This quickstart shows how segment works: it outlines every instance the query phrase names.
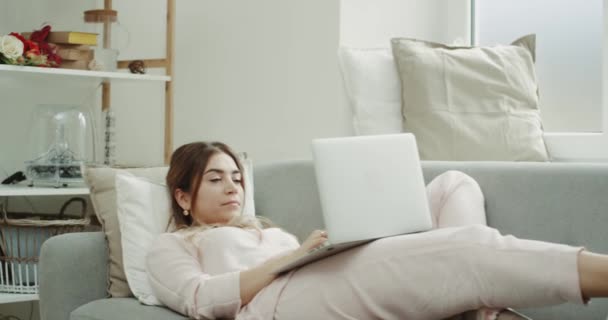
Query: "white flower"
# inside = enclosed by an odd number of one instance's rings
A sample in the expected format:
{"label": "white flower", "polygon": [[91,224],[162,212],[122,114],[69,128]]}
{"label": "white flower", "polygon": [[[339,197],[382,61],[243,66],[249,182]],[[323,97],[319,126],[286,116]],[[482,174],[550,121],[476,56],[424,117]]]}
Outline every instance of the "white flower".
{"label": "white flower", "polygon": [[16,59],[23,55],[24,47],[23,42],[16,37],[11,35],[6,35],[0,38],[0,52],[8,59]]}

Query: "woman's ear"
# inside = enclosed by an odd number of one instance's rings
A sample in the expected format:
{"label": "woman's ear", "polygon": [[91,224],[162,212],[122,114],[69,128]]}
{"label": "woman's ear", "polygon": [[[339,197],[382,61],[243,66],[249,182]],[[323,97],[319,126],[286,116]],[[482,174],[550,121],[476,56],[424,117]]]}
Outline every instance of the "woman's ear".
{"label": "woman's ear", "polygon": [[190,210],[191,208],[191,197],[189,193],[185,192],[179,188],[177,188],[174,193],[174,198],[175,198],[177,202],[183,210]]}

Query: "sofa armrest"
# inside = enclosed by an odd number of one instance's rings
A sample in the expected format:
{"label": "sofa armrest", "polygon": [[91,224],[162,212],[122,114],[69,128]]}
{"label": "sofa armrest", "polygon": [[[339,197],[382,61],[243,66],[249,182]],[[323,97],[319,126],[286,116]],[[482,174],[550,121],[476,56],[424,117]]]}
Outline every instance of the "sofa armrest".
{"label": "sofa armrest", "polygon": [[42,320],[65,320],[69,318],[72,311],[82,305],[91,301],[107,297],[107,248],[103,232],[86,232],[84,233],[70,233],[53,237],[44,242],[41,249],[39,264],[39,270],[40,288],[39,293],[40,301],[39,306]]}

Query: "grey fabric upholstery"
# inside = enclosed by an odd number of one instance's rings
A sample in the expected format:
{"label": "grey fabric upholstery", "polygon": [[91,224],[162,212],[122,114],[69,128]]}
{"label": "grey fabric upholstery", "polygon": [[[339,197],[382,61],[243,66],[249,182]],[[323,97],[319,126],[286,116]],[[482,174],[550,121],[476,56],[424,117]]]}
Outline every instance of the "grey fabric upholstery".
{"label": "grey fabric upholstery", "polygon": [[[570,164],[552,163],[472,162],[423,162],[423,168],[427,182],[440,173],[453,169],[460,170],[470,175],[479,182],[486,198],[486,207],[489,224],[507,234],[512,234],[519,237],[585,246],[595,251],[608,253],[608,213],[608,164],[576,163]],[[104,299],[106,279],[106,252],[102,233],[56,236],[43,245],[40,266],[41,281],[40,298],[40,307],[43,320],[89,319],[183,319],[178,315],[164,308],[142,306],[134,299]],[[294,233],[302,240],[311,229],[323,227],[313,168],[311,161],[286,161],[256,166],[254,171],[256,211],[260,214],[266,216],[279,225]],[[608,311],[608,301],[596,300],[586,307],[569,304],[555,307],[528,309],[522,311],[536,320],[577,319],[604,319]]]}
{"label": "grey fabric upholstery", "polygon": [[71,313],[70,320],[105,320],[109,319],[118,320],[184,320],[188,318],[163,307],[141,305],[136,299],[130,298],[113,298],[111,299],[103,299],[90,302],[78,308]]}
{"label": "grey fabric upholstery", "polygon": [[107,250],[103,234],[98,232],[90,233],[75,233],[52,237],[43,243],[39,259],[40,299],[39,306],[42,319],[68,319],[70,312],[79,306],[93,300],[105,298],[107,294],[106,286],[107,278]]}
{"label": "grey fabric upholstery", "polygon": [[[485,197],[488,224],[506,234],[511,234],[523,238],[554,242],[585,247],[590,250],[608,254],[608,164],[596,163],[518,163],[496,162],[451,163],[441,162],[429,162],[424,164],[426,181],[449,169],[460,170],[472,176],[480,185]],[[535,320],[580,319],[605,319],[608,312],[608,299],[596,299],[587,306],[568,304],[538,309],[520,310],[525,314]]]}

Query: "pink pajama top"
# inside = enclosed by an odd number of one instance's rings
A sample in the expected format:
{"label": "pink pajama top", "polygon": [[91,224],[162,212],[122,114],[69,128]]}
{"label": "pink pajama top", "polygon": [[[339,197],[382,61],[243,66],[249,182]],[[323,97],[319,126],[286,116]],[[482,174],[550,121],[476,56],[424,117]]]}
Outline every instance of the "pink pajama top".
{"label": "pink pajama top", "polygon": [[210,319],[223,318],[251,318],[263,317],[273,313],[281,291],[287,282],[290,275],[278,277],[254,298],[255,303],[249,303],[245,308],[241,308],[240,291],[240,272],[260,264],[271,258],[299,247],[297,239],[292,235],[278,228],[261,229],[261,238],[258,230],[233,227],[219,227],[196,233],[185,231],[163,234],[155,241],[146,259],[149,281],[156,297],[169,308],[195,319],[205,317]]}

